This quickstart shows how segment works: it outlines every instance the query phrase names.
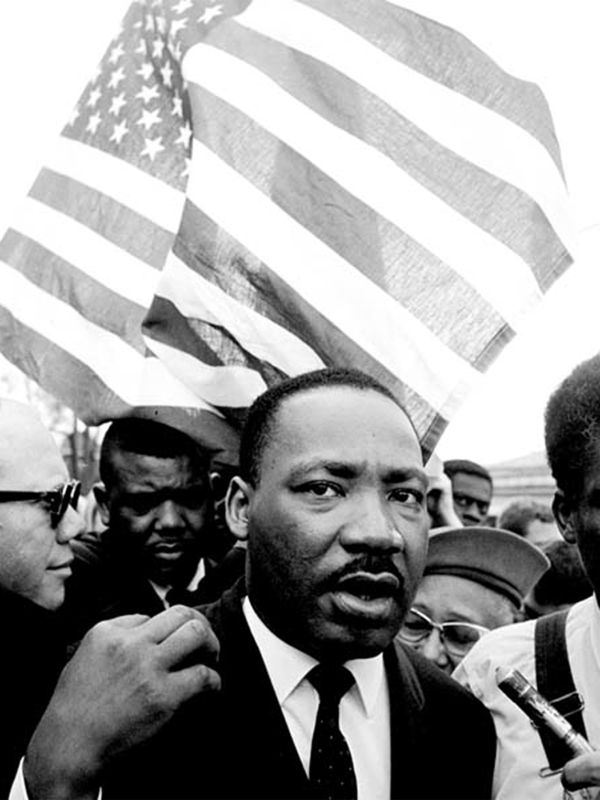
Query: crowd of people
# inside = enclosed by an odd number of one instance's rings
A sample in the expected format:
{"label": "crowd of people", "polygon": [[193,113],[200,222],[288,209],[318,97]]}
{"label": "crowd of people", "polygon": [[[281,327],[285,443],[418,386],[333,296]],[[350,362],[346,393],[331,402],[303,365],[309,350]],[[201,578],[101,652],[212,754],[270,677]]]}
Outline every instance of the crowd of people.
{"label": "crowd of people", "polygon": [[0,664],[2,694],[0,796],[18,800],[110,798],[353,798],[357,800],[436,798],[562,798],[564,792],[600,786],[600,751],[580,755],[536,727],[498,687],[498,670],[519,669],[593,745],[600,744],[600,618],[596,598],[600,583],[600,356],[578,365],[549,399],[545,419],[547,457],[557,489],[551,510],[530,499],[505,508],[495,521],[489,517],[494,482],[486,468],[462,458],[443,463],[435,454],[424,464],[418,437],[402,402],[375,379],[356,370],[324,369],[281,381],[257,398],[247,413],[237,467],[229,481],[214,468],[212,455],[186,434],[157,422],[133,418],[115,420],[104,435],[93,501],[99,524],[86,528],[78,481],[71,480],[56,444],[32,408],[9,400],[0,401],[0,598],[6,646]]}

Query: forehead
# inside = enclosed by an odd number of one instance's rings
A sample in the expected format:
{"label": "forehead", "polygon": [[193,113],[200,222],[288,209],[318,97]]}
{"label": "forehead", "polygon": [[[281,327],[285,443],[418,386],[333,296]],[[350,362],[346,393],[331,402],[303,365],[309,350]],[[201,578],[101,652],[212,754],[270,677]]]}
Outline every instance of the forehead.
{"label": "forehead", "polygon": [[492,490],[490,482],[486,479],[480,476],[458,471],[451,479],[453,491],[466,494],[476,499],[486,501],[490,499]]}
{"label": "forehead", "polygon": [[46,490],[51,489],[68,478],[67,470],[58,448],[51,434],[36,420],[29,419],[26,427],[12,427],[7,419],[2,419],[0,423],[0,490]]}
{"label": "forehead", "polygon": [[206,473],[199,461],[186,454],[170,457],[160,457],[119,450],[112,454],[112,463],[114,479],[118,485],[126,487],[138,487],[157,488],[175,486],[200,481]]}
{"label": "forehead", "polygon": [[300,461],[321,459],[352,463],[360,461],[377,462],[391,468],[422,467],[421,449],[412,425],[403,410],[388,398],[373,390],[365,390],[349,387],[324,387],[306,391],[286,399],[277,411],[262,458],[261,473],[270,468],[283,469]]}
{"label": "forehead", "polygon": [[490,619],[490,614],[495,613],[498,601],[496,593],[487,587],[463,577],[452,575],[436,575],[425,575],[418,588],[414,602],[415,606],[426,613],[434,621],[440,623],[451,621],[465,621],[489,627]]}

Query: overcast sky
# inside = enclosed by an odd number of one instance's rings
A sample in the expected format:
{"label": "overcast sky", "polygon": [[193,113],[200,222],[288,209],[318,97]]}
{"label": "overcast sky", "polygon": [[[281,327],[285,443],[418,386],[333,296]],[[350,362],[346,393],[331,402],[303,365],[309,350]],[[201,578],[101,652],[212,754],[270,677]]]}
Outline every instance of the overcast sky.
{"label": "overcast sky", "polygon": [[[490,464],[542,448],[542,412],[548,394],[576,363],[598,351],[600,317],[597,300],[600,296],[600,109],[598,98],[600,50],[597,45],[600,12],[590,0],[417,0],[398,3],[460,29],[508,71],[539,84],[549,100],[561,145],[575,226],[581,240],[577,264],[549,292],[543,304],[487,374],[481,390],[471,396],[442,439],[439,450],[442,457],[469,457]],[[0,30],[0,83],[4,123],[0,127],[0,233],[9,224],[12,211],[30,187],[48,152],[128,6],[128,0],[8,0],[3,6],[3,24]]]}

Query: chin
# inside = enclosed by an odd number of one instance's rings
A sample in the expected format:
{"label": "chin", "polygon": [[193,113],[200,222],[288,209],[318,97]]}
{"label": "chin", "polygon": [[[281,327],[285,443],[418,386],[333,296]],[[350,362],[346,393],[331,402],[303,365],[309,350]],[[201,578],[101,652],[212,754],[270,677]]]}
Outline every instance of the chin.
{"label": "chin", "polygon": [[332,636],[322,636],[316,645],[319,653],[317,657],[323,659],[329,659],[343,662],[354,659],[372,658],[378,655],[389,646],[393,639],[395,633],[388,629],[379,628],[370,630],[348,630],[332,632]]}

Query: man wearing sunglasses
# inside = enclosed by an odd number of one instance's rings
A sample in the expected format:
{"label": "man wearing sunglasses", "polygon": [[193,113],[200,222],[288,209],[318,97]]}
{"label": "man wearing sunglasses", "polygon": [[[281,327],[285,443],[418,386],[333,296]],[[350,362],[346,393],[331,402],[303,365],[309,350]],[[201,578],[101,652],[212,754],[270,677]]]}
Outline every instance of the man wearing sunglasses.
{"label": "man wearing sunglasses", "polygon": [[32,409],[19,403],[0,399],[0,619],[2,623],[2,657],[0,661],[0,696],[2,703],[0,730],[0,796],[5,796],[20,755],[24,749],[31,731],[44,708],[64,659],[64,647],[55,620],[55,612],[63,603],[66,579],[70,576],[73,558],[71,540],[82,531],[82,519],[76,511],[80,483],[69,480],[66,468],[55,442]]}
{"label": "man wearing sunglasses", "polygon": [[525,596],[549,566],[549,561],[539,549],[518,535],[498,529],[482,527],[442,529],[431,535],[426,568],[412,605],[398,634],[399,639],[421,653],[449,675],[475,643],[490,630],[515,622]]}
{"label": "man wearing sunglasses", "polygon": [[[70,480],[59,449],[33,409],[21,403],[0,399],[0,706],[0,797],[7,797],[20,760],[47,704],[61,717],[64,707],[63,697],[68,686],[77,686],[85,693],[85,716],[95,709],[95,725],[83,729],[93,737],[103,734],[112,750],[123,745],[121,731],[130,724],[135,733],[128,745],[158,729],[190,695],[202,688],[216,688],[218,679],[207,665],[197,666],[190,656],[201,653],[204,661],[210,664],[216,643],[198,612],[178,605],[151,619],[141,615],[122,616],[97,626],[87,635],[61,676],[68,655],[58,612],[65,598],[65,584],[73,569],[73,539],[84,531],[84,520],[77,510],[79,482]],[[61,735],[55,743],[67,763],[73,759],[67,738]],[[72,744],[77,751],[85,745],[79,727]],[[33,739],[43,736],[43,728]],[[49,796],[43,788],[40,797]]]}

